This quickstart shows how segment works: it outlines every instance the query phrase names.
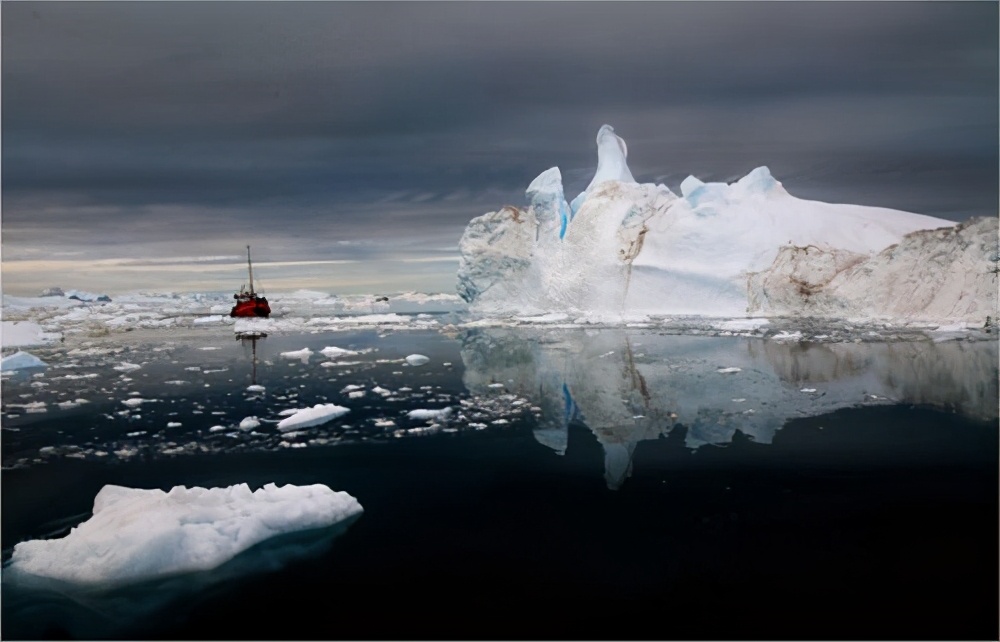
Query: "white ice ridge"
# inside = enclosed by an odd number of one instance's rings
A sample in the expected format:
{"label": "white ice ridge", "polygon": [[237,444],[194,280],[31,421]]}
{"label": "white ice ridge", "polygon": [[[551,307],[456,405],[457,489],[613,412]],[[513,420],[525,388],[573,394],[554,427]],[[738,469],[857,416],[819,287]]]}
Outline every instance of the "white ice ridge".
{"label": "white ice ridge", "polygon": [[[705,182],[690,176],[681,183],[681,197],[663,185],[636,183],[627,167],[625,143],[606,125],[598,133],[598,168],[587,190],[567,206],[559,167],[549,168],[529,184],[527,209],[509,206],[471,220],[460,242],[458,291],[476,315],[535,316],[561,312],[581,316],[695,315],[732,318],[750,315],[874,316],[927,321],[965,321],[982,323],[997,310],[997,218],[990,217],[957,235],[930,231],[957,225],[952,221],[884,208],[810,201],[790,195],[765,167],[758,167],[733,184]],[[802,262],[788,248],[817,250],[819,274],[804,274]],[[809,297],[826,287],[823,305],[810,304]],[[831,277],[864,261],[868,262],[836,282]],[[808,288],[794,297],[799,276],[808,279]],[[923,279],[908,278],[904,273],[919,265]],[[856,295],[870,285],[879,291],[878,297]],[[875,261],[876,255],[899,244],[899,251]],[[831,292],[843,281],[849,293]],[[904,243],[904,236],[926,234]],[[957,265],[948,258],[962,256]]]}
{"label": "white ice ridge", "polygon": [[320,425],[350,412],[348,408],[331,403],[325,404],[317,404],[311,408],[293,409],[291,415],[280,421],[277,426],[280,431],[287,431]]}
{"label": "white ice ridge", "polygon": [[277,536],[298,531],[328,527],[363,512],[360,503],[346,492],[336,492],[321,484],[302,486],[268,484],[253,492],[246,483],[223,488],[175,487],[168,492],[157,489],[135,489],[111,485],[105,485],[95,498],[92,517],[75,528],[63,539],[33,540],[16,544],[6,572],[53,579],[74,584],[96,585],[119,585],[152,578],[215,568],[256,544]]}

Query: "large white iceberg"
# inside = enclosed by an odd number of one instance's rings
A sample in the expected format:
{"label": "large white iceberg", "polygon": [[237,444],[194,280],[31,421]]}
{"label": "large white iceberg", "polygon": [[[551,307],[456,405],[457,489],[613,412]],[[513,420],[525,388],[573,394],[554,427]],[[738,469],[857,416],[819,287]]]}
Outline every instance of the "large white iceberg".
{"label": "large white iceberg", "polygon": [[[663,185],[635,183],[626,163],[627,147],[610,126],[603,126],[598,135],[598,169],[588,188],[567,205],[559,168],[549,168],[529,184],[527,208],[506,207],[471,220],[461,240],[458,291],[476,313],[492,315],[544,314],[551,312],[627,316],[675,314],[726,316],[793,314],[902,317],[916,319],[981,321],[996,312],[996,217],[966,226],[960,235],[930,231],[957,225],[952,221],[890,209],[804,200],[790,195],[765,167],[758,167],[734,183],[707,183],[691,176],[682,182],[680,197]],[[796,286],[787,254],[805,249],[821,251],[834,274],[867,261],[851,280],[854,289],[866,289],[864,278],[880,271],[878,295],[853,304],[856,297],[835,297],[837,304],[807,306],[786,296],[776,300],[767,293],[771,288]],[[875,256],[906,239],[901,252],[913,245],[919,256],[945,257],[927,268],[936,272],[913,288],[893,288],[895,273],[910,271],[919,260],[875,260]],[[971,257],[956,268],[947,259],[967,250]],[[937,302],[924,308],[913,301]],[[892,305],[905,297],[909,305]]]}
{"label": "large white iceberg", "polygon": [[268,484],[253,492],[245,483],[225,488],[175,487],[168,492],[157,489],[135,489],[107,484],[95,497],[92,517],[75,528],[63,539],[33,540],[16,544],[5,574],[34,576],[79,585],[112,586],[171,575],[214,569],[255,545],[280,535],[301,531],[329,527],[361,513],[363,509],[358,501],[346,492],[336,492],[321,484],[302,486]]}

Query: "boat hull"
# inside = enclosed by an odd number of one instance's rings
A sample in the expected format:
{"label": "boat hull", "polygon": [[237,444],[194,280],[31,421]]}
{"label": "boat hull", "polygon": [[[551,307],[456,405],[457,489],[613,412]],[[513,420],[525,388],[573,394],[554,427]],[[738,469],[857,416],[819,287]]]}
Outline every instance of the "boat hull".
{"label": "boat hull", "polygon": [[257,297],[252,299],[238,301],[231,310],[230,317],[268,317],[271,311],[266,298],[262,297]]}

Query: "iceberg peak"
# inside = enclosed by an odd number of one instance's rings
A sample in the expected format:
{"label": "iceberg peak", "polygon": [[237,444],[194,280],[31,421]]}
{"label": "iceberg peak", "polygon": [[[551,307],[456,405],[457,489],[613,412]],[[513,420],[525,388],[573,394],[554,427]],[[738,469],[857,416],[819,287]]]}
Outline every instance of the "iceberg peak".
{"label": "iceberg peak", "polygon": [[598,167],[592,180],[584,192],[589,192],[598,185],[606,181],[613,180],[631,183],[636,182],[627,165],[627,146],[624,140],[616,134],[612,126],[605,124],[599,129],[596,139],[598,150]]}

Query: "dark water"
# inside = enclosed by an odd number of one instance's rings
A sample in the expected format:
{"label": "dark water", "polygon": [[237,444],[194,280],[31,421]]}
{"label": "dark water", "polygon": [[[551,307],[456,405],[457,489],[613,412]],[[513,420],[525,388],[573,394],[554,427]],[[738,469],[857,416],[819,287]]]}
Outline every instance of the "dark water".
{"label": "dark water", "polygon": [[[97,490],[109,483],[142,488],[323,483],[358,497],[366,512],[340,531],[308,534],[245,554],[217,572],[147,584],[112,594],[43,591],[3,582],[3,639],[76,638],[182,639],[996,639],[998,635],[998,434],[995,414],[995,345],[806,346],[610,331],[594,334],[490,330],[452,338],[430,333],[312,335],[268,338],[258,345],[257,378],[269,388],[262,400],[243,393],[251,375],[242,347],[197,351],[215,338],[191,339],[157,362],[152,343],[133,346],[148,361],[123,384],[109,362],[90,365],[113,400],[14,418],[16,432],[3,431],[4,461],[18,464],[2,471],[2,535],[5,561],[18,540],[61,535],[88,516]],[[256,436],[207,432],[213,423],[272,416],[294,390],[301,406],[323,397],[353,408],[345,418],[286,440],[266,423]],[[275,356],[306,346],[378,347],[347,375]],[[466,414],[431,434],[412,432],[405,410],[452,405]],[[109,413],[143,378],[159,400],[136,420]],[[359,401],[339,392],[348,383],[413,389],[393,402],[369,393]],[[182,368],[227,349],[229,372],[195,376]],[[35,457],[60,429],[76,438],[80,449]],[[162,444],[217,440],[225,446],[164,456]],[[392,361],[414,351],[433,357],[431,365],[410,369]],[[139,451],[126,457],[92,455],[125,444]],[[162,386],[179,372],[189,373],[191,388]],[[222,407],[227,415],[190,416],[195,397],[208,413]],[[160,428],[168,416],[184,420],[173,432]],[[29,382],[5,382],[6,399]],[[121,439],[114,434],[145,428],[147,435]],[[396,427],[376,430],[373,421],[394,418]],[[280,446],[282,440],[309,444],[303,448]]]}

